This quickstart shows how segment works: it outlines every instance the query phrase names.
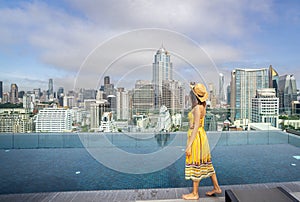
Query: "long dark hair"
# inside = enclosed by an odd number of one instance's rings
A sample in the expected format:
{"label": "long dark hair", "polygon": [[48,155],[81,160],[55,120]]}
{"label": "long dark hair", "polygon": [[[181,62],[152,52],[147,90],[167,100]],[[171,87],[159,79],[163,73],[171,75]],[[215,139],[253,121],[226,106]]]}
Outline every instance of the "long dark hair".
{"label": "long dark hair", "polygon": [[204,105],[202,106],[206,107],[206,101],[202,102],[199,100],[192,90],[190,91],[190,95],[192,107],[193,108],[197,105]]}

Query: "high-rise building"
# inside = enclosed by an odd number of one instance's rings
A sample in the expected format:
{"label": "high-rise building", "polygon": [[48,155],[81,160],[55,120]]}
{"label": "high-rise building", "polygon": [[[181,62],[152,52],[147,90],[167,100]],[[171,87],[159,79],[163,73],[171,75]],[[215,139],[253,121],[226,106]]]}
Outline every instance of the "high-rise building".
{"label": "high-rise building", "polygon": [[80,89],[80,93],[82,93],[82,98],[79,99],[82,101],[83,101],[87,99],[95,99],[96,97],[96,90],[92,89]]}
{"label": "high-rise building", "polygon": [[289,114],[291,113],[292,103],[293,101],[297,101],[297,91],[296,80],[294,76],[292,75],[284,75],[279,77],[278,88],[278,92],[279,102],[280,112],[284,112]]}
{"label": "high-rise building", "polygon": [[129,95],[127,91],[126,92],[124,88],[118,88],[117,91],[116,99],[117,103],[117,111],[116,109],[117,115],[117,120],[128,120],[129,118]]}
{"label": "high-rise building", "polygon": [[63,105],[61,105],[61,106],[69,108],[77,107],[76,99],[75,96],[63,96]]}
{"label": "high-rise building", "polygon": [[53,86],[53,79],[49,79],[48,86],[48,99],[53,99],[54,95]]}
{"label": "high-rise building", "polygon": [[139,114],[147,114],[152,110],[154,109],[154,85],[148,81],[143,80],[139,80],[137,81],[136,82],[134,90],[133,88],[132,97],[132,112],[130,112],[134,115]]}
{"label": "high-rise building", "polygon": [[39,88],[35,88],[37,89],[33,89],[34,95],[35,93],[35,98],[38,99],[40,98],[41,94],[41,89]]}
{"label": "high-rise building", "polygon": [[19,102],[18,97],[18,88],[17,84],[11,84],[10,97],[10,103],[15,104]]}
{"label": "high-rise building", "polygon": [[3,96],[3,83],[4,82],[0,81],[0,104],[2,102]]}
{"label": "high-rise building", "polygon": [[109,107],[109,102],[108,104],[107,100],[97,100],[96,102],[91,104],[90,107],[90,128],[93,130],[98,131],[99,129],[100,124],[103,113],[108,111]]}
{"label": "high-rise building", "polygon": [[230,83],[227,87],[227,105],[230,105],[231,93],[231,88]]}
{"label": "high-rise building", "polygon": [[224,86],[224,76],[221,72],[219,75],[219,92],[218,90],[219,97],[218,95],[219,103],[220,103],[225,101]]}
{"label": "high-rise building", "polygon": [[69,109],[59,108],[53,107],[55,108],[46,108],[39,111],[36,117],[36,132],[70,132],[72,129],[72,117],[71,110]]}
{"label": "high-rise building", "polygon": [[26,112],[26,109],[20,108],[16,109],[6,109],[0,110],[0,133],[22,133],[33,132],[33,119],[34,118],[30,117],[30,114]]}
{"label": "high-rise building", "polygon": [[216,108],[217,103],[217,99],[215,86],[214,83],[209,83],[208,86],[209,98],[208,98],[210,102],[210,107],[212,108]]}
{"label": "high-rise building", "polygon": [[34,109],[35,95],[33,94],[26,93],[28,94],[24,94],[22,100],[23,104],[23,108],[25,109],[27,113],[29,112],[33,112]]}
{"label": "high-rise building", "polygon": [[167,52],[163,46],[156,52],[156,53],[154,57],[153,69],[152,82],[154,86],[154,96],[155,94],[154,101],[154,105],[156,109],[159,109],[162,104],[163,85],[163,81],[173,80],[173,68],[172,64],[170,60],[170,55],[168,51]]}
{"label": "high-rise building", "polygon": [[270,123],[273,127],[278,127],[279,106],[279,98],[276,97],[276,92],[275,88],[267,88],[263,89],[257,89],[255,98],[252,98],[252,107],[251,122],[256,123]]}
{"label": "high-rise building", "polygon": [[268,79],[268,68],[256,69],[239,69],[239,68],[232,71],[231,76],[231,85],[230,83],[231,89],[231,121],[238,120],[242,121],[241,125],[246,125],[248,120],[250,120],[251,116],[251,100],[256,94],[256,90],[264,88],[268,88],[269,84]]}
{"label": "high-rise building", "polygon": [[298,101],[293,101],[292,104],[292,114],[295,114],[300,115],[300,102]]}
{"label": "high-rise building", "polygon": [[2,103],[6,103],[10,102],[10,96],[8,92],[7,93],[3,93]]}
{"label": "high-rise building", "polygon": [[183,114],[184,104],[184,87],[182,83],[178,81],[174,80],[164,80],[163,83],[162,103],[162,105],[166,106],[168,110],[169,110],[171,115],[177,114],[178,113]]}
{"label": "high-rise building", "polygon": [[64,106],[64,88],[62,87],[60,87],[57,92],[57,97],[59,105],[60,106]]}
{"label": "high-rise building", "polygon": [[110,84],[110,77],[109,76],[105,76],[104,79],[104,85],[106,85]]}
{"label": "high-rise building", "polygon": [[278,89],[279,75],[276,70],[271,66],[273,65],[270,65],[269,68],[269,74],[268,72],[269,80],[269,88],[274,88],[276,93],[276,96],[278,96]]}
{"label": "high-rise building", "polygon": [[107,99],[110,105],[110,109],[115,112],[117,108],[116,91],[115,87],[114,89],[114,84],[110,83],[110,77],[108,76],[107,75],[104,79],[104,93],[103,95],[104,99]]}

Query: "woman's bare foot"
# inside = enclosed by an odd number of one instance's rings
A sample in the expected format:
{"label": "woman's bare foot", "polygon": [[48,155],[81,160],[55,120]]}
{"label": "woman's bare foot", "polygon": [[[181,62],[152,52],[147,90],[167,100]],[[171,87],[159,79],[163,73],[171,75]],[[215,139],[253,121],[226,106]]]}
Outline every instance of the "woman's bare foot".
{"label": "woman's bare foot", "polygon": [[216,194],[221,194],[222,192],[222,190],[220,188],[216,189],[214,188],[212,191],[206,192],[207,197],[208,196],[212,196]]}
{"label": "woman's bare foot", "polygon": [[199,195],[197,194],[192,193],[188,194],[182,195],[182,198],[186,200],[198,200],[199,199]]}

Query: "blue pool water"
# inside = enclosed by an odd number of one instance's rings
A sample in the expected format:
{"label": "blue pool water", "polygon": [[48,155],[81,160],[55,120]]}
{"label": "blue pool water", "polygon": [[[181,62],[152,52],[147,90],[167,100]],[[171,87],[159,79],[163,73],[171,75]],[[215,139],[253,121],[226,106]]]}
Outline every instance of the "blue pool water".
{"label": "blue pool water", "polygon": [[[184,168],[185,156],[183,155],[171,165],[163,169],[151,173],[137,174],[123,173],[109,168],[98,161],[83,147],[79,147],[41,148],[13,149],[0,149],[0,194],[15,193],[41,192],[62,191],[87,190],[128,189],[156,188],[191,187],[191,181],[184,180]],[[252,139],[247,138],[248,143],[234,142],[228,144],[229,139],[228,134],[224,134],[212,151],[213,164],[217,173],[218,178],[220,185],[277,182],[300,181],[300,161],[292,156],[300,156],[300,148],[284,142],[270,144],[270,140],[257,144],[253,144]],[[144,139],[138,139],[119,134],[106,136],[115,145],[119,148],[127,152],[142,154],[152,152],[156,152],[170,145],[174,139],[175,134],[157,136],[152,138]],[[201,186],[211,185],[210,179],[206,179],[201,182]],[[183,134],[180,144],[183,146],[185,142],[185,137]]]}

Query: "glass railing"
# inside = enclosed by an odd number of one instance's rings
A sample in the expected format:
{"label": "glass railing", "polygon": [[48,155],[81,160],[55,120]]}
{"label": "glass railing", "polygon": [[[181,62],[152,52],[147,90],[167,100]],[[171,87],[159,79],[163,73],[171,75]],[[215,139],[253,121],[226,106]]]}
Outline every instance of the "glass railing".
{"label": "glass railing", "polygon": [[[186,140],[186,132],[173,132],[171,133],[93,133],[38,133],[24,134],[0,133],[0,149],[27,149],[50,148],[73,148],[106,147],[108,146],[103,144],[102,145],[103,139],[107,139],[114,145],[122,147],[143,147],[167,146],[169,142],[173,142],[174,136],[178,135],[180,138],[176,139],[175,146],[185,146]],[[266,144],[270,145],[275,144],[290,144],[300,148],[300,136],[290,133],[278,130],[268,130],[266,131],[207,131],[207,135],[209,140],[214,142],[215,145],[220,146],[243,145],[262,145]],[[154,143],[147,145],[143,145],[146,141],[150,142],[151,138]],[[151,145],[156,143],[158,145]]]}

